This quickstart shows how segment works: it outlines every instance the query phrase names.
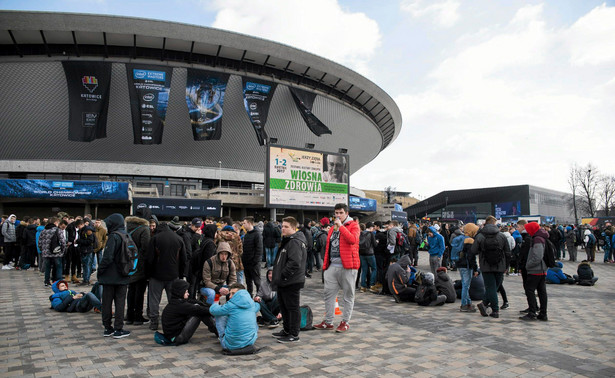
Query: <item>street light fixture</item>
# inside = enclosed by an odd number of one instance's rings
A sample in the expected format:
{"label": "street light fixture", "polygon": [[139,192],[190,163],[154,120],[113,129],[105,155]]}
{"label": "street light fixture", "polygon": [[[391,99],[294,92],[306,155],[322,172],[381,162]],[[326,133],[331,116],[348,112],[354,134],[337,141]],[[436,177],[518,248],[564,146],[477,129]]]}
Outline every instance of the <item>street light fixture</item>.
{"label": "street light fixture", "polygon": [[221,175],[222,167],[222,163],[223,162],[219,161],[219,188],[221,188]]}

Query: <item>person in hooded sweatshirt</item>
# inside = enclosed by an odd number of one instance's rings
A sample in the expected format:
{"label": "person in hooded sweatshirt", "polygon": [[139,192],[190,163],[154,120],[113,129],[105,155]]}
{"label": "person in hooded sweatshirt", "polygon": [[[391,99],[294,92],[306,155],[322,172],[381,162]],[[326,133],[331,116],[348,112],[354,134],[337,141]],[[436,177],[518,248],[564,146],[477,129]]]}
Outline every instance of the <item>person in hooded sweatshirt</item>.
{"label": "person in hooded sweatshirt", "polygon": [[273,270],[269,269],[266,274],[266,279],[259,288],[258,292],[254,298],[254,301],[259,303],[261,307],[260,310],[262,317],[261,325],[268,325],[270,329],[279,326],[279,318],[281,318],[280,308],[277,296],[277,292],[274,290],[272,282]]}
{"label": "person in hooded sweatshirt", "polygon": [[421,283],[417,289],[415,297],[415,302],[420,306],[438,306],[443,305],[446,301],[446,295],[438,295],[437,290],[434,283],[434,275],[431,273],[425,273],[422,278]]}
{"label": "person in hooded sweatshirt", "polygon": [[90,285],[90,278],[92,271],[92,261],[94,257],[94,249],[96,245],[96,241],[95,230],[92,226],[84,226],[80,231],[78,249],[80,253],[82,266],[83,270],[83,280],[80,285]]}
{"label": "person in hooded sweatshirt", "polygon": [[155,332],[154,338],[157,343],[163,345],[180,345],[188,343],[190,339],[195,333],[201,322],[205,324],[212,333],[217,333],[213,320],[209,311],[210,305],[189,298],[189,283],[181,279],[177,279],[172,282],[171,299],[163,311],[161,318],[162,328],[164,333]]}
{"label": "person in hooded sweatshirt", "polygon": [[590,264],[587,260],[583,260],[578,266],[577,271],[577,275],[573,276],[574,280],[580,285],[585,286],[593,286],[598,279],[599,278],[595,276]]}
{"label": "person in hooded sweatshirt", "polygon": [[60,280],[53,283],[52,288],[53,293],[49,298],[51,304],[51,308],[59,312],[79,312],[84,313],[90,311],[93,307],[96,312],[101,312],[101,307],[99,284],[92,287],[92,291],[87,293],[82,292],[78,293],[69,289],[67,281],[63,280]]}
{"label": "person in hooded sweatshirt", "polygon": [[232,251],[231,258],[235,265],[237,277],[237,282],[245,283],[244,268],[242,260],[243,252],[243,245],[241,236],[233,227],[233,220],[229,217],[223,217],[220,221],[222,227],[220,231],[218,231],[216,242],[219,246],[220,241],[228,243]]}
{"label": "person in hooded sweatshirt", "polygon": [[389,288],[389,290],[393,295],[397,303],[404,302],[413,302],[416,292],[416,287],[412,286],[416,269],[411,266],[410,256],[404,255],[395,263],[390,265],[385,278]]}
{"label": "person in hooded sweatshirt", "polygon": [[238,283],[234,283],[229,288],[229,298],[227,302],[222,305],[214,304],[209,308],[210,313],[214,316],[220,342],[223,350],[229,351],[246,350],[252,348],[258,336],[258,326],[256,320],[256,314],[260,309],[260,305],[254,301],[243,285]]}
{"label": "person in hooded sweatshirt", "polygon": [[150,320],[143,316],[143,308],[145,291],[148,285],[148,280],[145,270],[145,262],[147,251],[151,237],[149,227],[149,219],[151,215],[151,211],[147,208],[142,208],[137,210],[135,216],[130,216],[126,217],[126,226],[127,232],[132,238],[138,251],[137,271],[130,277],[127,296],[127,305],[126,324],[132,324],[139,325],[148,324]]}
{"label": "person in hooded sweatshirt", "polygon": [[435,226],[429,226],[427,233],[428,237],[427,240],[428,246],[430,267],[431,273],[435,276],[437,268],[441,267],[441,260],[445,250],[445,246],[444,237],[440,234]]}
{"label": "person in hooded sweatshirt", "polygon": [[453,283],[450,277],[448,276],[446,267],[441,267],[437,269],[437,273],[435,277],[435,285],[439,295],[446,295],[446,303],[454,303],[456,300],[456,294]]}
{"label": "person in hooded sweatshirt", "polygon": [[[532,242],[525,268],[527,272],[525,288],[525,292],[528,304],[528,313],[520,318],[521,320],[530,321],[540,320],[547,321],[547,301],[548,301],[545,281],[547,268],[546,264],[543,260],[545,248],[545,240],[549,239],[549,234],[535,222],[531,222],[525,225],[525,229],[532,238]],[[535,294],[537,290],[540,303],[540,309],[538,306]]]}
{"label": "person in hooded sweatshirt", "polygon": [[566,275],[563,271],[564,266],[562,262],[556,261],[556,267],[550,268],[547,270],[546,281],[547,284],[565,284],[567,283],[572,284],[576,283],[573,278]]}
{"label": "person in hooded sweatshirt", "polygon": [[217,254],[204,262],[202,272],[203,286],[200,290],[200,293],[210,305],[214,303],[216,293],[224,296],[229,294],[229,286],[237,282],[236,269],[234,262],[231,257],[232,252],[229,244],[225,242],[220,242],[217,248]]}
{"label": "person in hooded sweatshirt", "polygon": [[[472,278],[478,276],[478,269],[475,257],[470,258],[471,249],[474,242],[474,238],[479,228],[473,223],[468,223],[463,226],[463,240],[462,248],[458,255],[456,265],[459,271],[461,279],[461,301],[460,312],[476,312],[476,307],[472,305],[470,293]],[[479,296],[482,300],[483,295]]]}
{"label": "person in hooded sweatshirt", "polygon": [[[124,222],[124,217],[118,213],[114,213],[105,219],[109,234],[107,242],[103,254],[103,258],[99,265],[98,272],[98,283],[102,284],[103,288],[102,301],[102,321],[104,328],[103,336],[108,337],[112,336],[116,339],[124,338],[130,335],[131,332],[123,329],[126,297],[129,280],[129,276],[124,276],[120,274],[121,268],[121,255],[123,251],[122,244],[122,238],[119,233],[126,234]],[[115,318],[113,328],[111,325],[113,304],[115,307]]]}

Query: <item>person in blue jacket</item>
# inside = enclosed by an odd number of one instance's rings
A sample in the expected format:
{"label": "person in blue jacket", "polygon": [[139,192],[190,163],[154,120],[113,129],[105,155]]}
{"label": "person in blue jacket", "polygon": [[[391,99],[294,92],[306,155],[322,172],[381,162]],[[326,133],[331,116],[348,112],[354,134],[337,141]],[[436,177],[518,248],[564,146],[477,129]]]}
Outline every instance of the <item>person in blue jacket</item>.
{"label": "person in blue jacket", "polygon": [[43,225],[38,225],[36,229],[36,233],[35,235],[36,241],[36,245],[38,256],[38,260],[37,258],[38,264],[38,268],[39,272],[44,272],[44,260],[42,256],[42,252],[38,244],[39,240],[40,234],[45,228],[45,226]]}
{"label": "person in blue jacket", "polygon": [[556,267],[550,268],[547,270],[546,283],[549,284],[566,284],[564,283],[574,284],[575,282],[573,278],[566,275],[563,271],[563,262],[556,262]]}
{"label": "person in blue jacket", "polygon": [[62,279],[53,283],[52,288],[54,293],[49,298],[51,304],[51,308],[59,312],[88,312],[93,308],[99,313],[101,309],[100,294],[97,295],[99,285],[95,285],[92,290],[92,292],[86,293],[79,293],[68,289],[68,283]]}
{"label": "person in blue jacket", "polygon": [[430,226],[427,233],[428,237],[427,239],[429,255],[430,255],[430,268],[432,273],[436,276],[436,271],[441,265],[441,259],[444,253],[445,249],[445,245],[443,236],[439,234],[438,230],[434,226]]}
{"label": "person in blue jacket", "polygon": [[224,351],[232,351],[252,347],[257,338],[258,328],[256,318],[256,314],[260,309],[260,305],[252,300],[251,296],[242,284],[236,283],[229,286],[229,299],[224,305],[212,304],[209,310],[210,314],[215,317],[216,325],[219,335],[219,340]]}

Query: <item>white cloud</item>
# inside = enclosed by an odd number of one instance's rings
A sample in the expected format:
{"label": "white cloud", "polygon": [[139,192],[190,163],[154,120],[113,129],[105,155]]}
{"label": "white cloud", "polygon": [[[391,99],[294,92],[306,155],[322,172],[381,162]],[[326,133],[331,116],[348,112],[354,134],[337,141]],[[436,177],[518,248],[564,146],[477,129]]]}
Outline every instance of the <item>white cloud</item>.
{"label": "white cloud", "polygon": [[336,0],[313,0],[308,2],[300,0],[257,0],[253,1],[231,0],[215,0],[207,5],[213,5],[218,12],[212,27],[230,30],[284,43],[327,58],[366,74],[368,62],[382,42],[378,23],[363,13],[353,13],[341,8]]}
{"label": "white cloud", "polygon": [[606,4],[602,4],[575,22],[569,30],[568,38],[570,45],[572,63],[578,65],[596,65],[609,62],[615,62],[615,7],[607,7]]}
{"label": "white cloud", "polygon": [[452,0],[448,0],[436,2],[429,0],[403,0],[400,6],[402,10],[408,12],[413,18],[427,18],[432,19],[435,24],[441,27],[446,28],[452,27],[456,24],[460,17],[458,11],[460,4],[458,1]]}

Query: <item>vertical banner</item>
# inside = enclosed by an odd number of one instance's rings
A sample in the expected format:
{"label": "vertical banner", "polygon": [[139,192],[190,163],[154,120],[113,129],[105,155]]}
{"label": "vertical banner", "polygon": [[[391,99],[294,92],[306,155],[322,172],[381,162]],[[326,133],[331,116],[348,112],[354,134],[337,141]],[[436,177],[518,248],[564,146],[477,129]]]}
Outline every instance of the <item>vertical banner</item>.
{"label": "vertical banner", "polygon": [[316,135],[320,137],[323,134],[332,134],[331,130],[312,113],[312,107],[317,94],[300,89],[291,87],[289,88],[296,106],[309,129]]}
{"label": "vertical banner", "polygon": [[133,125],[134,144],[161,144],[168,103],[172,71],[172,67],[137,64],[126,64],[126,69],[128,82]]}
{"label": "vertical banner", "polygon": [[96,139],[106,137],[106,127],[110,87],[111,69],[113,64],[105,62],[75,61],[63,61],[62,63],[67,81],[69,104],[69,116],[68,139],[74,141],[90,142]]}
{"label": "vertical banner", "polygon": [[263,146],[267,139],[267,135],[264,129],[267,119],[270,103],[276,88],[277,84],[272,82],[249,79],[251,78],[242,77],[244,97],[244,105],[257,136],[259,145]]}
{"label": "vertical banner", "polygon": [[191,122],[194,141],[211,140],[219,140],[221,137],[221,126],[223,111],[223,102],[228,81],[230,74],[212,72],[188,68],[187,72],[186,95],[186,100]]}

